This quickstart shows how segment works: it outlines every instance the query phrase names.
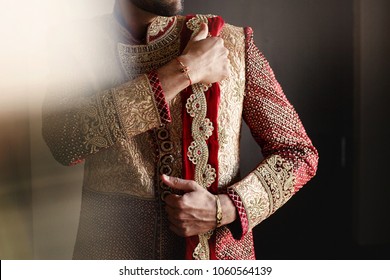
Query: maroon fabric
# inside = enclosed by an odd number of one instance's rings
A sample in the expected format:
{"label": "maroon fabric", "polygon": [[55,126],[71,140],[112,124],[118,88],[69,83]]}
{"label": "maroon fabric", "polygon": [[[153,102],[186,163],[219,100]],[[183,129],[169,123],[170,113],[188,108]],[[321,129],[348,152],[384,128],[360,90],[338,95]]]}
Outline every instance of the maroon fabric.
{"label": "maroon fabric", "polygon": [[[215,181],[208,189],[211,193],[218,194],[218,151],[219,147],[218,136],[218,123],[217,123],[219,103],[220,103],[220,88],[218,83],[214,83],[205,93],[207,104],[207,113],[206,117],[209,118],[212,123],[214,128],[213,133],[207,141],[209,153],[209,158],[208,162],[216,171],[217,176]],[[195,165],[187,158],[188,148],[193,140],[191,131],[192,123],[192,117],[186,112],[186,105],[187,99],[193,94],[191,86],[182,91],[183,109],[182,117],[183,125],[183,179],[194,180],[195,170]],[[218,36],[224,24],[222,17],[214,17],[208,19],[209,32],[211,36]],[[193,259],[192,254],[199,242],[198,236],[194,236],[186,239],[186,259]],[[184,26],[181,36],[181,51],[183,51],[191,37],[193,31]],[[216,259],[215,248],[215,234],[209,239],[210,253],[210,259]],[[186,22],[195,16],[191,15],[186,17]]]}

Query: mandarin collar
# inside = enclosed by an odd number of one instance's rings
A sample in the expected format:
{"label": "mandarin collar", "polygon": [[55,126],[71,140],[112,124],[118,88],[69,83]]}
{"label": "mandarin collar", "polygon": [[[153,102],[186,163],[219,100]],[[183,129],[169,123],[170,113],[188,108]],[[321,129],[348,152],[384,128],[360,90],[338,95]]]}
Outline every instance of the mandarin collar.
{"label": "mandarin collar", "polygon": [[115,14],[112,15],[116,23],[119,30],[119,34],[122,38],[125,43],[133,45],[147,45],[154,42],[158,41],[171,33],[177,21],[177,16],[169,17],[158,16],[148,25],[147,32],[145,41],[141,41],[134,38],[132,35],[124,25],[120,18]]}

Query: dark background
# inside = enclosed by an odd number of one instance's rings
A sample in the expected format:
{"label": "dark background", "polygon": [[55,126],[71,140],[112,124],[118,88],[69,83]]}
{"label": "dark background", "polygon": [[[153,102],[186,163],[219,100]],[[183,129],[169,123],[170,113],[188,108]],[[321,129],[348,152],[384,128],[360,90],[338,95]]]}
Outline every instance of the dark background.
{"label": "dark background", "polygon": [[[386,0],[240,0],[185,0],[185,13],[209,13],[221,15],[229,23],[240,26],[252,26],[255,32],[255,41],[268,59],[287,96],[298,112],[313,143],[319,149],[320,159],[317,176],[284,206],[271,217],[254,229],[257,258],[262,259],[390,259],[390,203],[389,162],[390,156],[388,141],[390,135],[389,120],[390,59],[389,52],[390,1]],[[16,100],[17,107],[1,101],[0,112],[0,259],[66,259],[71,258],[79,215],[82,173],[83,166],[64,168],[54,161],[42,139],[40,129],[40,99],[35,100],[37,107],[33,109],[27,97]],[[259,149],[254,143],[244,125],[242,141],[242,175],[247,173],[259,162]],[[35,92],[44,93],[44,83],[28,83],[20,84],[17,90],[28,96]],[[113,0],[108,0],[100,3],[102,14],[111,10]],[[27,68],[21,62],[19,75],[31,75]],[[0,87],[1,97],[12,96],[12,92]]]}
{"label": "dark background", "polygon": [[[385,0],[342,0],[297,0],[293,1],[279,0],[244,0],[240,1],[214,0],[185,1],[185,13],[208,13],[221,15],[229,23],[240,26],[251,26],[255,32],[255,42],[268,59],[288,98],[298,111],[308,133],[319,152],[320,158],[317,176],[283,207],[254,230],[257,258],[262,259],[390,259],[390,215],[389,150],[387,144],[389,137],[389,82],[390,42],[389,38],[390,16],[390,2]],[[244,155],[249,155],[243,163],[242,173],[246,173],[257,164],[256,152],[246,128],[244,128],[242,147]]]}

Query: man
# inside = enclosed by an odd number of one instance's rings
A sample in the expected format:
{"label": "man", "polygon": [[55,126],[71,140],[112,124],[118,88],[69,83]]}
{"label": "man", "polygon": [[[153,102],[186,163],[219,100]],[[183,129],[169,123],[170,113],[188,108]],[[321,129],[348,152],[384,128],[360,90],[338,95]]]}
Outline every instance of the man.
{"label": "man", "polygon": [[[53,60],[55,64],[51,89],[45,100],[43,123],[43,134],[56,160],[68,166],[85,160],[85,170],[80,221],[74,257],[80,259],[255,259],[251,229],[278,209],[316,173],[318,156],[297,115],[285,96],[265,58],[254,45],[251,28],[238,28],[224,23],[222,18],[210,15],[175,16],[182,9],[182,2],[177,0],[116,0],[113,15],[103,16],[91,22],[85,22],[73,29],[74,42],[64,42],[60,51],[53,45]],[[255,170],[243,179],[239,179],[239,141],[242,116],[249,126],[265,157]]]}

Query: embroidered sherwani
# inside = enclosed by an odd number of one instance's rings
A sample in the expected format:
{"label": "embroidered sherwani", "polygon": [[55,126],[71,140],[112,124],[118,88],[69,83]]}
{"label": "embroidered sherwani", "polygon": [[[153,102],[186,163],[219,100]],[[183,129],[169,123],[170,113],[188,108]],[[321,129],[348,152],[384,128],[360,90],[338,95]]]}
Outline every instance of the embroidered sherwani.
{"label": "embroidered sherwani", "polygon": [[[80,222],[74,253],[75,259],[183,259],[185,254],[185,240],[170,232],[162,198],[170,190],[160,182],[160,174],[183,177],[183,158],[193,162],[193,147],[183,147],[182,132],[191,131],[194,127],[183,126],[183,114],[191,113],[188,107],[190,97],[180,93],[168,105],[155,70],[180,55],[183,30],[190,27],[188,17],[157,18],[149,27],[145,44],[138,44],[111,14],[81,24],[74,41],[53,45],[55,51],[60,44],[61,52],[54,51],[52,60],[55,66],[51,79],[51,86],[45,100],[43,112],[43,135],[55,158],[64,165],[73,165],[84,161],[85,165]],[[218,259],[255,259],[252,229],[278,209],[316,173],[318,156],[295,111],[286,98],[267,61],[254,44],[250,28],[240,28],[225,24],[219,33],[229,51],[232,72],[228,78],[219,83],[220,97],[216,122],[210,133],[214,133],[218,143],[217,157],[218,168],[211,167],[200,176],[217,184],[218,193],[227,193],[235,204],[239,217],[235,223],[215,229],[209,242],[215,242],[213,256]],[[254,137],[262,149],[264,160],[245,178],[239,179],[239,151],[240,133],[242,118],[247,123]],[[199,22],[214,16],[195,16],[191,23]]]}

